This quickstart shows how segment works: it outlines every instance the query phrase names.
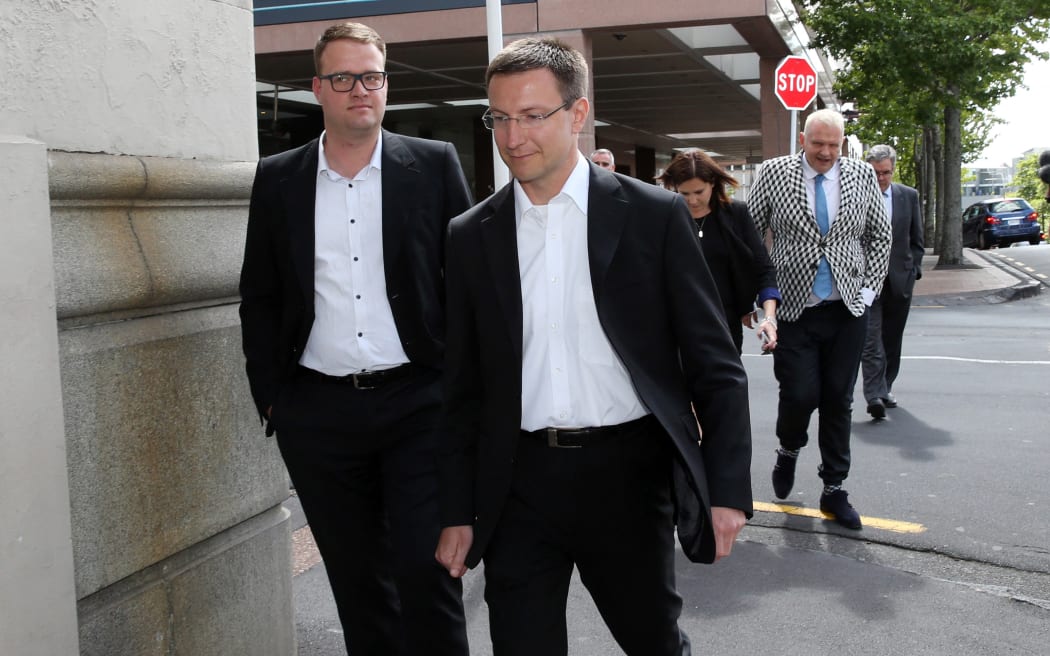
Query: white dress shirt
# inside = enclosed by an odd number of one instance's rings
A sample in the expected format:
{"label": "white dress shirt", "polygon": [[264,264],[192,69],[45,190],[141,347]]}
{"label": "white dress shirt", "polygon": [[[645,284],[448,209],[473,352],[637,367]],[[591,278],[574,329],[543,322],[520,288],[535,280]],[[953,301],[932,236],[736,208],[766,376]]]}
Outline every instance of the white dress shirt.
{"label": "white dress shirt", "polygon": [[888,186],[884,192],[881,192],[882,195],[887,218],[892,225],[893,204],[892,199],[892,186]]}
{"label": "white dress shirt", "polygon": [[616,425],[650,414],[636,393],[628,372],[614,351],[599,323],[590,276],[587,239],[589,172],[588,161],[577,153],[577,164],[561,191],[545,206],[534,206],[517,181],[513,182],[517,228],[517,246],[523,308],[522,429],[530,431],[546,427],[577,428]]}
{"label": "white dress shirt", "polygon": [[350,180],[329,168],[325,150],[325,133],[321,134],[315,200],[314,321],[306,346],[299,362],[303,366],[334,376],[385,369],[409,362],[399,337],[387,296],[383,249],[382,221],[381,134],[368,164]]}

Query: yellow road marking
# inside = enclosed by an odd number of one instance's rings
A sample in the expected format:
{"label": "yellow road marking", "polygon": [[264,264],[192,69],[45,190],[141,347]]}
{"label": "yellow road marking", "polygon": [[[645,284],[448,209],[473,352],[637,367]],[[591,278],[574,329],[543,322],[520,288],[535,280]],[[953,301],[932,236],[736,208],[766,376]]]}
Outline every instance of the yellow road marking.
{"label": "yellow road marking", "polygon": [[[926,527],[922,524],[872,517],[862,516],[862,523],[865,528],[873,528],[902,533],[920,533],[925,531]],[[754,502],[753,506],[756,511],[767,512],[775,512],[821,519],[832,519],[831,515],[826,514],[817,509],[791,505],[760,502]]]}

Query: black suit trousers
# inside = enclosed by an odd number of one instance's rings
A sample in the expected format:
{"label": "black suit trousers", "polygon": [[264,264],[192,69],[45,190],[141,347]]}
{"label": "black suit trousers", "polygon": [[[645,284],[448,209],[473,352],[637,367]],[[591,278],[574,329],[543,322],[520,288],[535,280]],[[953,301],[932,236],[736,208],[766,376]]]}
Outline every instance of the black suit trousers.
{"label": "black suit trousers", "polygon": [[566,600],[574,565],[616,641],[628,656],[680,656],[690,654],[689,640],[676,624],[683,604],[675,588],[675,549],[670,481],[672,451],[669,438],[658,426],[577,449],[553,448],[533,438],[521,436],[515,460],[512,488],[484,557],[486,585],[485,595],[495,656],[563,656],[567,653]]}
{"label": "black suit trousers", "polygon": [[779,385],[779,399],[776,431],[781,447],[797,451],[808,443],[808,429],[813,411],[818,410],[818,440],[821,456],[820,478],[827,484],[838,485],[848,476],[850,466],[850,442],[853,391],[867,329],[867,311],[859,317],[853,316],[842,302],[833,302],[825,305],[806,309],[797,321],[780,321],[777,347],[774,351],[774,373]]}
{"label": "black suit trousers", "polygon": [[386,656],[424,654],[463,656],[468,654],[460,580],[452,579],[433,557],[439,533],[435,452],[440,438],[436,429],[440,407],[439,372],[422,368],[417,373],[374,390],[357,390],[353,385],[300,376],[282,388],[273,412],[279,446],[326,568],[344,630],[348,652],[356,656]]}

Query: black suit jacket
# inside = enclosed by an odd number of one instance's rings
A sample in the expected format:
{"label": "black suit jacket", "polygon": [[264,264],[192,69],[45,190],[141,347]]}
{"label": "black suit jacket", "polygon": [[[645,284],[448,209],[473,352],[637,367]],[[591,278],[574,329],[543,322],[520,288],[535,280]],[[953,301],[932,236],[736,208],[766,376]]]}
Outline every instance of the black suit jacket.
{"label": "black suit jacket", "polygon": [[887,276],[883,287],[882,296],[897,299],[910,299],[915,281],[921,277],[921,264],[925,252],[923,219],[919,205],[918,192],[913,188],[893,182],[891,186],[892,208],[891,228],[892,235]]}
{"label": "black suit jacket", "polygon": [[[315,196],[320,142],[316,139],[303,146],[259,161],[251,197],[244,260],[240,279],[242,336],[251,391],[261,417],[273,405],[282,382],[293,373],[308,339],[314,320]],[[469,208],[473,201],[452,144],[396,135],[384,130],[382,149],[383,248],[387,294],[403,348],[412,362],[440,369],[444,347],[443,280],[444,236],[448,220]]]}
{"label": "black suit jacket", "polygon": [[[709,518],[711,504],[752,512],[750,477],[750,427],[746,375],[726,326],[716,288],[705,264],[692,220],[678,194],[591,166],[588,202],[588,252],[591,280],[601,327],[629,373],[641,399],[671,437],[678,454],[676,484],[680,532],[687,555],[708,563],[715,557]],[[474,540],[466,564],[477,565],[497,523],[509,489],[521,422],[522,306],[513,193],[510,184],[450,224],[447,246],[448,344],[445,369],[448,439],[442,458],[442,521],[445,526],[474,525]],[[704,428],[701,443],[691,404]]]}

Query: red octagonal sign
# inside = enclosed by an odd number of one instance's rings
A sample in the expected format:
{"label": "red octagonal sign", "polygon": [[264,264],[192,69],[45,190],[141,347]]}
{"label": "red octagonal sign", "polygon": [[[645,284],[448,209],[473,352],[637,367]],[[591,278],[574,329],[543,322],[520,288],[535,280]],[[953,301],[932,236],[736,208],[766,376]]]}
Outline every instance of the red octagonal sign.
{"label": "red octagonal sign", "polygon": [[775,70],[774,81],[774,93],[787,110],[804,110],[817,96],[817,77],[814,69],[805,57],[795,56],[788,56],[783,59]]}

